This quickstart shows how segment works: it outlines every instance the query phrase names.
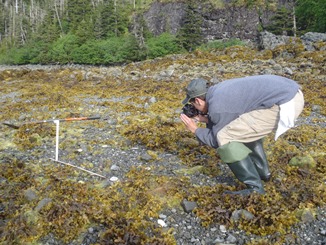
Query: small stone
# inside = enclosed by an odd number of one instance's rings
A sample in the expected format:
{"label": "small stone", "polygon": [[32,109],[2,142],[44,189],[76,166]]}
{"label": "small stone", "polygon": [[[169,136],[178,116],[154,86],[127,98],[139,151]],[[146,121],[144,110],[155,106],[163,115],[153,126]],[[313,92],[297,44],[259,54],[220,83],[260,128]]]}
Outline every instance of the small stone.
{"label": "small stone", "polygon": [[141,155],[140,159],[141,157],[141,160],[148,161],[152,160],[152,156],[148,155],[150,154],[144,153],[146,154]]}
{"label": "small stone", "polygon": [[263,65],[265,63],[261,60],[258,60],[256,59],[252,61],[252,64],[259,66]]}
{"label": "small stone", "polygon": [[321,111],[321,106],[319,105],[312,105],[312,111],[318,113],[322,112]]}
{"label": "small stone", "polygon": [[186,231],[186,233],[185,231],[183,235],[186,239],[190,239],[191,237],[191,236],[190,232]]}
{"label": "small stone", "polygon": [[314,221],[314,215],[312,211],[313,210],[311,210],[307,208],[305,209],[304,209],[301,216],[301,220],[305,223],[309,223],[313,221]]}
{"label": "small stone", "polygon": [[183,206],[184,211],[188,213],[192,211],[197,207],[197,203],[196,202],[186,201],[188,200],[183,200],[181,204],[182,208]]}
{"label": "small stone", "polygon": [[226,239],[227,242],[230,243],[235,244],[237,240],[236,237],[235,237],[231,234],[230,233]]}
{"label": "small stone", "polygon": [[110,181],[115,182],[119,180],[118,177],[116,177],[114,176],[110,178]]}
{"label": "small stone", "polygon": [[278,72],[280,72],[282,70],[282,66],[278,64],[275,64],[273,67],[274,70]]}
{"label": "small stone", "polygon": [[167,216],[163,214],[159,214],[159,218],[164,220],[165,218],[166,220]]}
{"label": "small stone", "polygon": [[29,201],[35,200],[37,197],[37,195],[35,191],[30,189],[27,189],[24,193],[24,197]]}
{"label": "small stone", "polygon": [[224,225],[220,225],[220,227],[219,227],[221,232],[224,233],[228,232],[227,231],[226,227]]}
{"label": "small stone", "polygon": [[284,69],[284,73],[289,75],[293,75],[293,72],[290,68],[286,67]]}
{"label": "small stone", "polygon": [[152,104],[157,102],[157,99],[155,97],[151,97],[149,101],[151,104],[152,102]]}
{"label": "small stone", "polygon": [[167,224],[163,221],[165,220],[159,219],[157,220],[159,221],[157,221],[160,226],[163,227],[167,227]]}
{"label": "small stone", "polygon": [[232,213],[231,220],[238,221],[241,219],[248,220],[252,220],[254,217],[255,216],[246,210],[242,209],[240,210],[236,210]]}
{"label": "small stone", "polygon": [[219,237],[218,237],[212,242],[215,244],[223,243],[225,240],[223,238]]}
{"label": "small stone", "polygon": [[113,171],[117,171],[121,169],[120,168],[118,165],[114,164],[115,165],[112,165],[110,169]]}
{"label": "small stone", "polygon": [[3,184],[7,182],[7,179],[6,178],[0,177],[0,184]]}
{"label": "small stone", "polygon": [[35,209],[36,212],[38,212],[45,206],[49,203],[53,201],[52,200],[51,198],[45,198],[41,200],[38,204]]}
{"label": "small stone", "polygon": [[262,74],[264,74],[268,75],[273,74],[273,70],[269,69],[266,69],[262,71]]}
{"label": "small stone", "polygon": [[326,236],[326,229],[321,229],[320,234],[324,236]]}

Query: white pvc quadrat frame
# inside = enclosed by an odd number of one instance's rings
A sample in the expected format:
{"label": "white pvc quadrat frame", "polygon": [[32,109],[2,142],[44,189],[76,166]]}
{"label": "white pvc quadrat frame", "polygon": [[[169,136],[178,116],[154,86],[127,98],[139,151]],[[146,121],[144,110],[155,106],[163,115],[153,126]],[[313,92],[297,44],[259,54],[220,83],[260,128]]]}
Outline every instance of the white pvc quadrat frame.
{"label": "white pvc quadrat frame", "polygon": [[59,149],[59,125],[60,121],[58,120],[54,120],[54,122],[56,125],[56,139],[55,154],[55,161],[58,161]]}
{"label": "white pvc quadrat frame", "polygon": [[106,178],[105,176],[101,175],[85,169],[65,162],[59,161],[59,136],[60,122],[61,121],[57,120],[52,121],[56,124],[56,136],[55,153],[55,157],[54,159],[50,158],[51,160],[76,168],[89,173],[92,175],[95,175],[102,178]]}

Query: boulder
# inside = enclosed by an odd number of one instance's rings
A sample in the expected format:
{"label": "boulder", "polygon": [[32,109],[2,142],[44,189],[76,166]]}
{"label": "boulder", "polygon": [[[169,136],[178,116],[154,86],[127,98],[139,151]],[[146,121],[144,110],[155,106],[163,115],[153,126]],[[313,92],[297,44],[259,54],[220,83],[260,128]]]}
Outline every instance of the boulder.
{"label": "boulder", "polygon": [[261,49],[272,50],[278,47],[278,46],[285,45],[297,42],[301,42],[306,50],[309,51],[314,51],[316,50],[316,46],[315,44],[319,42],[326,42],[326,33],[321,33],[309,32],[300,37],[301,38],[296,37],[281,35],[276,35],[267,31],[265,31],[260,33],[259,38],[259,45]]}
{"label": "boulder", "polygon": [[263,31],[265,32],[261,32],[259,37],[260,47],[262,49],[272,50],[281,45],[285,45],[285,44],[289,43],[291,37],[283,35],[274,35],[274,34],[267,31]]}
{"label": "boulder", "polygon": [[301,168],[305,168],[312,169],[316,167],[316,163],[312,156],[310,155],[307,155],[303,156],[298,156],[294,157],[290,160],[289,165],[293,166],[297,166]]}
{"label": "boulder", "polygon": [[300,37],[304,45],[306,50],[309,51],[314,51],[316,50],[316,46],[315,44],[319,42],[326,42],[326,33],[319,33],[313,32],[309,32]]}

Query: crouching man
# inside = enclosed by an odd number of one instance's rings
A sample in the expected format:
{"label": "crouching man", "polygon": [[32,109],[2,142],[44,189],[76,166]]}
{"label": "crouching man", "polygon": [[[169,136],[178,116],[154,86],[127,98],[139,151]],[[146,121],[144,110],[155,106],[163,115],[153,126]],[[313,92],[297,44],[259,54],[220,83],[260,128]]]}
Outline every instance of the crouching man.
{"label": "crouching man", "polygon": [[[304,99],[299,85],[294,81],[284,77],[273,75],[258,75],[227,80],[210,87],[207,86],[208,82],[204,79],[198,78],[191,81],[186,89],[186,98],[182,101],[183,105],[190,104],[201,113],[192,118],[183,113],[179,116],[188,130],[195,134],[198,140],[202,143],[217,149],[222,161],[226,163],[234,174],[236,178],[247,186],[247,189],[227,193],[232,194],[236,194],[247,195],[254,191],[261,194],[265,193],[262,181],[270,181],[271,175],[261,139],[275,130],[275,140],[282,134],[295,125],[293,124],[302,111],[304,106]],[[201,128],[197,126],[196,121],[206,123],[206,128]]]}

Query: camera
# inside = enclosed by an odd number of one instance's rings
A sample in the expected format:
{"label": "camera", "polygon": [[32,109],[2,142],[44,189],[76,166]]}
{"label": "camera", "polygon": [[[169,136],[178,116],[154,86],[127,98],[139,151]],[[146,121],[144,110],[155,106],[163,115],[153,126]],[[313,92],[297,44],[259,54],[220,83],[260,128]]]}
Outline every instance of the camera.
{"label": "camera", "polygon": [[182,109],[184,114],[190,118],[192,118],[198,115],[199,113],[199,111],[191,104],[186,104]]}

